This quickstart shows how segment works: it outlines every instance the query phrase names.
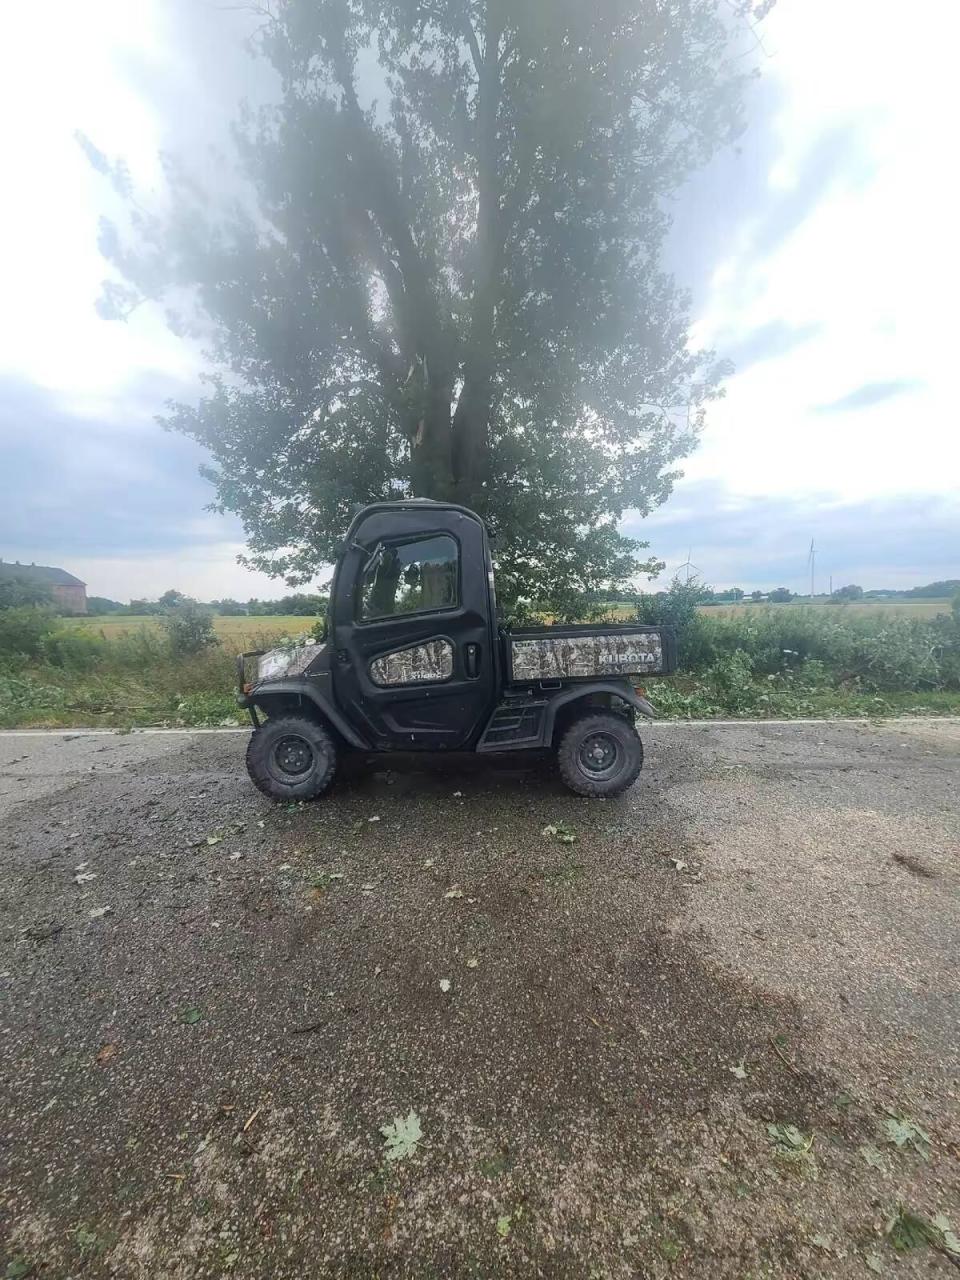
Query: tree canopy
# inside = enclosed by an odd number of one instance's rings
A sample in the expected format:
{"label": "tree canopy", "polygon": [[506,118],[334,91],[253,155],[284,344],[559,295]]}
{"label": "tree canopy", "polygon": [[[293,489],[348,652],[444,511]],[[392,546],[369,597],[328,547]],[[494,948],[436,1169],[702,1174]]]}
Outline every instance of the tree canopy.
{"label": "tree canopy", "polygon": [[[329,560],[356,504],[411,495],[463,502],[486,516],[497,535],[498,585],[507,597],[531,582],[539,595],[587,591],[638,572],[640,544],[617,531],[625,510],[647,513],[666,498],[724,371],[711,355],[688,347],[688,300],[661,265],[669,195],[741,128],[742,46],[736,43],[752,0],[369,0],[277,0],[254,43],[280,79],[279,102],[238,122],[239,155],[253,198],[224,209],[196,177],[169,160],[170,201],[162,213],[134,205],[126,230],[104,224],[100,245],[123,279],[106,285],[104,312],[120,317],[141,299],[166,300],[173,324],[203,333],[209,353],[208,393],[197,404],[174,405],[167,423],[209,448],[218,507],[241,515],[252,566],[304,582]],[[95,164],[127,191],[127,172],[84,143]]]}

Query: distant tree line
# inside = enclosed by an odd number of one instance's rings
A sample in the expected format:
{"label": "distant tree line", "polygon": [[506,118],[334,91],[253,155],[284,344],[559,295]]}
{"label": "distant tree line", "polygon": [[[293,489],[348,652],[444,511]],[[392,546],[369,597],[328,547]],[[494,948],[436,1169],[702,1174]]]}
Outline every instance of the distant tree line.
{"label": "distant tree line", "polygon": [[253,597],[244,602],[231,598],[216,599],[206,602],[197,601],[177,590],[171,588],[155,600],[140,598],[131,600],[128,605],[103,597],[91,596],[87,598],[88,614],[95,616],[117,615],[124,616],[163,616],[187,603],[198,605],[220,616],[315,616],[325,613],[328,601],[327,595],[304,593],[293,593],[275,600],[261,600]]}

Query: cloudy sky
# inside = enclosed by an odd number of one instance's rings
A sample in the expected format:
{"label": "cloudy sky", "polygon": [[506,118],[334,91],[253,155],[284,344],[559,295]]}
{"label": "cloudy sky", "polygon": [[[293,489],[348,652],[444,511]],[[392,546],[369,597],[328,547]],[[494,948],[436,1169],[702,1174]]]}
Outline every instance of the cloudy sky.
{"label": "cloudy sky", "polygon": [[[820,585],[907,586],[960,574],[960,441],[953,384],[955,313],[960,286],[951,98],[960,15],[955,6],[923,0],[909,10],[876,0],[778,0],[754,55],[763,75],[750,95],[750,127],[737,148],[719,157],[677,197],[669,265],[694,294],[695,339],[734,359],[737,370],[671,500],[649,520],[625,522],[674,568],[690,556],[709,583],[802,587],[810,539],[817,539]],[[165,147],[197,154],[219,141],[238,97],[264,91],[241,47],[248,16],[209,0],[52,0],[9,10],[0,55],[0,141],[11,180],[0,208],[3,297],[0,324],[0,557],[64,565],[88,581],[90,592],[125,599],[176,586],[202,597],[282,594],[282,584],[236,566],[243,539],[239,522],[204,511],[212,490],[197,474],[200,448],[155,426],[166,398],[193,395],[199,357],[166,331],[161,316],[141,307],[125,325],[100,320],[93,308],[105,270],[96,248],[98,217],[112,212],[111,195],[73,140],[79,128],[109,154],[124,156],[142,190],[160,185],[158,152]]]}

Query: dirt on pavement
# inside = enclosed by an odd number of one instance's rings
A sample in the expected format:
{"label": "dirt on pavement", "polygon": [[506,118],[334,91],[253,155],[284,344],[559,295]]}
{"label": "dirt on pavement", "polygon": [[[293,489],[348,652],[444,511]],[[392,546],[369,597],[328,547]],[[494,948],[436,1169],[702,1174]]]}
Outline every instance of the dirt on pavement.
{"label": "dirt on pavement", "polygon": [[[956,964],[960,951],[960,725],[651,726],[641,782],[616,802],[585,801],[562,791],[549,762],[355,759],[320,804],[274,806],[254,791],[243,770],[244,735],[0,735],[0,1013],[0,1225],[9,1275],[155,1278],[357,1276],[794,1277],[953,1274],[948,1254],[930,1244],[899,1253],[884,1230],[899,1206],[960,1229],[960,1004]],[[414,1113],[423,1135],[406,1158],[390,1161],[383,1128]]]}

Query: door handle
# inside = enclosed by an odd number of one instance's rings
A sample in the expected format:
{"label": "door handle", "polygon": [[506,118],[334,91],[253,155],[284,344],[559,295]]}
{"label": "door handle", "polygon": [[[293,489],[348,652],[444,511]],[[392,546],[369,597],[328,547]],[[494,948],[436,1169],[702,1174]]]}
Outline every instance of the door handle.
{"label": "door handle", "polygon": [[480,646],[475,643],[467,643],[464,647],[464,667],[467,678],[472,679],[476,679],[479,675],[480,653]]}

